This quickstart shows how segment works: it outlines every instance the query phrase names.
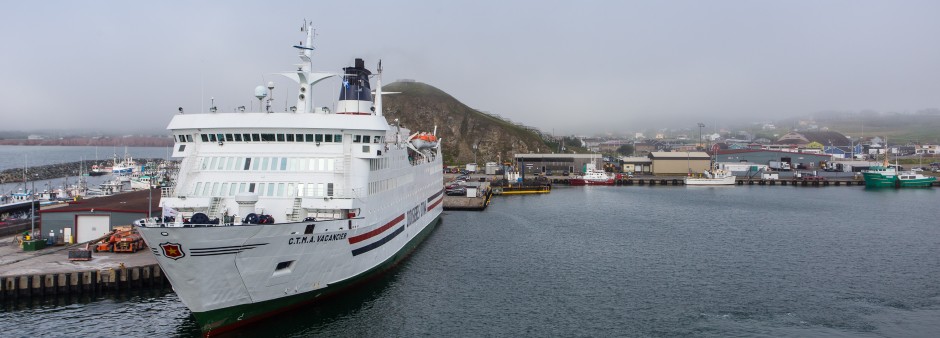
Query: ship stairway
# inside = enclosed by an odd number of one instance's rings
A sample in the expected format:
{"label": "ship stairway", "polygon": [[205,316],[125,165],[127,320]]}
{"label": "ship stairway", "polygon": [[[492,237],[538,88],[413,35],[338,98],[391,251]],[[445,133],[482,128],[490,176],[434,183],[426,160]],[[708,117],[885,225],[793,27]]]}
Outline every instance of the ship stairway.
{"label": "ship stairway", "polygon": [[290,215],[290,221],[292,222],[296,222],[300,221],[302,206],[301,208],[302,198],[295,198],[292,210],[292,212]]}
{"label": "ship stairway", "polygon": [[215,218],[220,218],[219,211],[220,208],[222,203],[222,198],[220,197],[212,197],[210,201],[209,209],[208,210],[207,215],[210,219]]}

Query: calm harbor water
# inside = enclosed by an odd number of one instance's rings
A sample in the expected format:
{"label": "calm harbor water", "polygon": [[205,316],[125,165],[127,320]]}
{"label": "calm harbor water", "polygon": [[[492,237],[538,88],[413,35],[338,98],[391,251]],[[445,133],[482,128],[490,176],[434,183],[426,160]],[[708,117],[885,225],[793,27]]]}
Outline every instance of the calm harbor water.
{"label": "calm harbor water", "polygon": [[[937,189],[867,190],[861,187],[636,187],[558,187],[549,195],[499,197],[485,212],[447,212],[437,230],[402,265],[375,282],[344,297],[285,314],[238,332],[243,336],[327,337],[502,336],[824,336],[903,337],[934,336],[940,329],[940,226],[936,221]],[[121,296],[39,301],[0,308],[0,332],[10,336],[57,335],[191,336],[199,334],[187,310],[170,290]]]}

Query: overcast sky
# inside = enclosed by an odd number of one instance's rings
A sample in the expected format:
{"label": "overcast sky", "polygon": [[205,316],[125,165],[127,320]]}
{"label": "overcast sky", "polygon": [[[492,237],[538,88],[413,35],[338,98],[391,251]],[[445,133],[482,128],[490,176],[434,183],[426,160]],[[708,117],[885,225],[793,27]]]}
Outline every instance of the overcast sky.
{"label": "overcast sky", "polygon": [[[378,58],[383,58],[386,83],[403,78],[418,80],[446,91],[469,106],[556,133],[618,132],[666,126],[695,128],[696,123],[723,124],[737,118],[760,121],[830,110],[912,111],[940,106],[940,1],[296,1],[6,1],[0,16],[0,111],[5,131],[42,128],[101,128],[130,130],[163,128],[180,105],[189,113],[208,109],[210,96],[223,111],[254,103],[253,87],[274,80],[276,109],[283,110],[286,95],[295,96],[297,88],[273,73],[289,70],[299,61],[291,46],[304,38],[299,29],[306,17],[317,28],[315,69],[336,72],[360,56],[372,70]],[[316,104],[333,106],[338,80],[319,86]]]}

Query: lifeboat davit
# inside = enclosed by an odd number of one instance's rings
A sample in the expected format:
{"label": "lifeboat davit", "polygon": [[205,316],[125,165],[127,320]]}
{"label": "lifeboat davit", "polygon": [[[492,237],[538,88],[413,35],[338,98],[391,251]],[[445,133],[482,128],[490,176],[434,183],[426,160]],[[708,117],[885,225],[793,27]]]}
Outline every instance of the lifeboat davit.
{"label": "lifeboat davit", "polygon": [[420,149],[426,149],[435,148],[438,144],[438,140],[435,135],[422,132],[411,137],[410,141],[415,148]]}

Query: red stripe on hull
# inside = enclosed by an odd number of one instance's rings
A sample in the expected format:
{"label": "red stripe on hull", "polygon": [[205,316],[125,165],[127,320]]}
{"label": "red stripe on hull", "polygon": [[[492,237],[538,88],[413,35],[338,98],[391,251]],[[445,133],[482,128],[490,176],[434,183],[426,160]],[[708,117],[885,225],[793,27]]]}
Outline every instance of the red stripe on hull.
{"label": "red stripe on hull", "polygon": [[352,237],[349,238],[349,243],[354,244],[363,241],[380,234],[385,231],[392,227],[403,220],[405,217],[404,213],[383,226],[363,234]]}
{"label": "red stripe on hull", "polygon": [[438,205],[443,201],[443,198],[441,198],[429,206],[427,207],[427,211],[429,211],[436,207]]}
{"label": "red stripe on hull", "polygon": [[605,181],[592,181],[588,180],[588,181],[577,179],[573,179],[569,181],[569,185],[575,186],[596,185],[606,186],[609,185],[613,185],[616,183],[613,179]]}

